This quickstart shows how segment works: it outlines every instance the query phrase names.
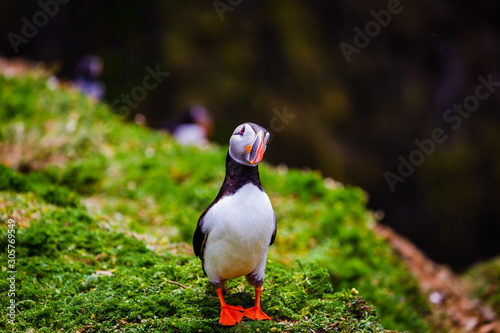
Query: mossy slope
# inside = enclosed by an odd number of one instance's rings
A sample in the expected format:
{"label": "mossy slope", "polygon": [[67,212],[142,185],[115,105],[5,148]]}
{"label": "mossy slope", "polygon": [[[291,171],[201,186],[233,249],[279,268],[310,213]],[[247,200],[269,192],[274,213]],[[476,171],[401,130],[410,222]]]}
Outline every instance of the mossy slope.
{"label": "mossy slope", "polygon": [[[182,257],[167,255],[165,249],[183,242],[189,242],[199,215],[215,196],[224,174],[225,149],[218,147],[203,149],[179,146],[167,136],[135,125],[122,123],[105,105],[92,102],[75,91],[49,85],[46,74],[35,72],[11,79],[0,76],[0,147],[2,162],[23,171],[25,176],[3,168],[3,196],[8,203],[1,218],[5,219],[20,210],[9,202],[20,204],[33,200],[43,209],[48,209],[52,217],[39,216],[34,212],[16,215],[26,221],[27,228],[19,231],[20,238],[32,228],[53,231],[52,238],[67,234],[68,254],[60,241],[41,241],[27,254],[21,252],[19,260],[30,260],[33,264],[27,274],[28,285],[39,293],[43,285],[32,277],[43,273],[43,263],[55,260],[49,267],[75,273],[75,277],[61,276],[71,295],[77,295],[74,283],[98,270],[112,270],[114,275],[89,278],[100,282],[93,288],[107,290],[95,302],[110,302],[113,297],[116,309],[126,308],[112,319],[103,313],[72,312],[71,322],[82,326],[87,319],[105,325],[119,321],[140,323],[138,317],[131,317],[134,311],[118,300],[136,287],[121,289],[112,284],[113,279],[122,279],[125,285],[139,279],[144,285],[160,291],[155,297],[165,297],[174,290],[187,300],[181,303],[191,308],[181,311],[194,311],[196,302],[184,303],[195,295],[210,295],[206,279],[199,273],[200,265],[192,256]],[[264,164],[261,168],[261,179],[274,205],[278,220],[278,237],[269,254],[270,259],[282,264],[269,264],[266,293],[283,294],[288,286],[305,299],[289,310],[271,302],[279,301],[277,297],[268,297],[267,304],[270,314],[278,319],[293,321],[300,319],[304,329],[310,324],[317,328],[340,324],[342,317],[348,325],[364,324],[367,330],[381,329],[376,323],[372,306],[366,316],[355,322],[348,314],[350,306],[364,302],[348,302],[349,292],[332,293],[331,286],[337,291],[355,288],[370,302],[375,304],[383,327],[420,332],[428,331],[423,317],[429,309],[419,293],[414,279],[390,248],[371,231],[373,216],[365,209],[366,199],[362,190],[323,180],[319,173],[272,168]],[[171,321],[181,325],[180,321],[198,322],[199,317],[162,315],[167,309],[151,310],[147,317],[141,309],[141,320],[149,317],[148,323]],[[279,282],[294,280],[300,274],[319,276],[320,293],[303,293],[303,287]],[[171,283],[148,281],[149,277],[167,270],[166,265],[178,267],[177,281],[190,287],[183,288]],[[212,312],[206,318],[208,325],[214,324],[218,313],[211,302]],[[86,230],[95,230],[93,241],[83,246]],[[247,288],[241,297],[247,307],[253,292]],[[39,322],[44,315],[39,315],[26,320],[26,325]],[[49,273],[46,284],[56,283],[55,274]],[[62,224],[56,224],[66,214],[74,217]],[[129,254],[128,246],[119,243],[138,242]],[[304,268],[294,266],[296,258],[307,264]],[[145,240],[157,253],[147,249],[144,241],[135,240],[136,236]],[[72,229],[72,220],[78,220],[79,229]],[[236,281],[230,288],[243,292]],[[276,271],[281,273],[284,280],[275,280]],[[275,325],[268,323],[248,323],[248,327],[255,325]],[[53,306],[61,310],[68,301]],[[20,192],[16,200],[12,191]],[[199,276],[195,282],[188,277]],[[283,267],[295,267],[290,272]]]}
{"label": "mossy slope", "polygon": [[494,310],[498,318],[500,318],[500,256],[481,263],[480,263],[469,269],[463,277],[466,285],[469,285],[474,296],[482,300]]}
{"label": "mossy slope", "polygon": [[[16,193],[4,186],[0,195],[0,216],[6,220],[8,212],[18,212],[13,214],[19,224],[16,235],[17,261],[17,315],[15,328],[7,324],[6,315],[2,314],[2,328],[17,331],[51,332],[56,330],[114,331],[134,328],[136,332],[147,332],[153,329],[183,332],[212,331],[217,329],[218,300],[204,277],[199,262],[192,256],[164,254],[160,255],[147,248],[145,242],[115,230],[102,217],[90,217],[83,206],[73,208],[61,202],[62,207],[54,206],[34,193]],[[359,297],[356,291],[333,292],[328,272],[313,265],[295,265],[289,269],[280,264],[269,263],[263,305],[275,322],[256,322],[246,321],[227,332],[255,332],[255,328],[272,331],[306,331],[310,329],[329,328],[333,331],[365,330],[375,332],[382,331],[373,308]],[[253,290],[244,287],[241,279],[228,283],[228,302],[251,307],[253,300]],[[18,183],[23,177],[1,167],[4,182],[8,173]],[[5,268],[0,283],[1,290],[8,290]],[[7,247],[7,233],[2,230],[0,246]],[[6,307],[8,298],[2,293],[2,306]],[[20,216],[32,216],[29,220]]]}

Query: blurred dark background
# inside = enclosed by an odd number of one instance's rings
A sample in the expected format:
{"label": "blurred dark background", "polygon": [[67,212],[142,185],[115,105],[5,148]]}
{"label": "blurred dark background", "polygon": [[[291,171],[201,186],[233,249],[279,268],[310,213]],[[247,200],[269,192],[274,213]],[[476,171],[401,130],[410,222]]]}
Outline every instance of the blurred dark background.
{"label": "blurred dark background", "polygon": [[[445,111],[474,93],[480,76],[500,82],[500,2],[491,0],[467,1],[401,1],[389,23],[371,32],[370,43],[352,54],[349,63],[338,45],[343,42],[354,46],[355,26],[363,30],[374,18],[370,11],[386,10],[398,1],[298,1],[294,0],[258,1],[233,0],[184,2],[178,1],[66,1],[44,0],[40,1],[3,1],[0,5],[0,55],[7,58],[20,57],[52,64],[62,79],[74,79],[77,62],[86,54],[99,55],[104,66],[100,79],[106,87],[105,100],[111,104],[143,83],[147,66],[170,74],[128,114],[131,120],[137,112],[145,115],[149,126],[160,129],[195,101],[211,109],[215,122],[214,141],[227,145],[228,135],[240,121],[253,121],[271,129],[274,123],[273,139],[265,159],[272,164],[284,163],[291,167],[311,167],[339,181],[363,187],[370,195],[370,208],[386,213],[383,222],[407,236],[436,261],[449,264],[459,270],[474,262],[500,254],[500,88],[479,104],[478,108],[455,129],[443,119]],[[406,159],[417,147],[413,141],[430,138],[434,128],[442,128],[448,137],[403,183],[397,183],[393,193],[384,176],[386,170],[397,174],[400,154]],[[13,47],[8,33],[21,36],[26,20],[40,24],[36,35]],[[45,5],[54,16],[37,14]],[[285,110],[291,117],[279,119]]]}

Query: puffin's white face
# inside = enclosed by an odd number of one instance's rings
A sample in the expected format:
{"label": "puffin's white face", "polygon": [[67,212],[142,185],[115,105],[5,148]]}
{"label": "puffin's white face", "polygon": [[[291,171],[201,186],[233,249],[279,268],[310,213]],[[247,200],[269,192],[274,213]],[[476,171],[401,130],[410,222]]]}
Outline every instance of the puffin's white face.
{"label": "puffin's white face", "polygon": [[232,158],[239,163],[244,165],[255,166],[262,161],[265,150],[269,141],[270,133],[262,127],[253,123],[243,123],[236,128],[230,140],[229,153]]}

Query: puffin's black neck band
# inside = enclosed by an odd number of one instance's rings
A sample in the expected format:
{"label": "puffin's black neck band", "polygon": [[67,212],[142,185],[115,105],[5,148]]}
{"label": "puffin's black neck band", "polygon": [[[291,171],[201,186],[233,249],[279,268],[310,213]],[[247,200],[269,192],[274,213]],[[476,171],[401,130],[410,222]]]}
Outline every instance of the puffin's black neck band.
{"label": "puffin's black neck band", "polygon": [[222,194],[232,194],[234,193],[243,186],[249,183],[251,183],[258,187],[259,189],[263,190],[260,180],[259,175],[258,166],[249,166],[243,165],[235,161],[228,152],[226,159],[226,172],[224,181],[221,190],[225,192]]}

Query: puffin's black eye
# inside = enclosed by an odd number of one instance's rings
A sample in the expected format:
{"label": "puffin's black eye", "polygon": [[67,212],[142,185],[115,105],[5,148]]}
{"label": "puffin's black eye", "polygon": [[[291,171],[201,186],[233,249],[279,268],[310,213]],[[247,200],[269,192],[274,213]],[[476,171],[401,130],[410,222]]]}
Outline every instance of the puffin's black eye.
{"label": "puffin's black eye", "polygon": [[243,126],[239,133],[241,135],[243,135],[245,132],[245,126]]}

